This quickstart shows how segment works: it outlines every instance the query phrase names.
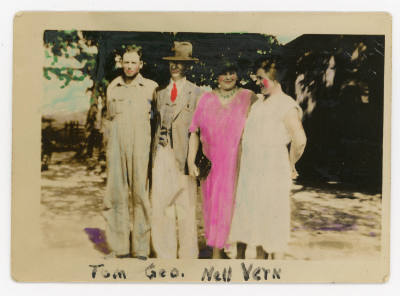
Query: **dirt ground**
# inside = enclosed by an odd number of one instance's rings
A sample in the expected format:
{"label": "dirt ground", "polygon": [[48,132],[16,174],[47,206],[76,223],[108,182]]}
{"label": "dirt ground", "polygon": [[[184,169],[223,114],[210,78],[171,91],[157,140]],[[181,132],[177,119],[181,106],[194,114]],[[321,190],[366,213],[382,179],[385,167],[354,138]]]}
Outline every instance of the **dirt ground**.
{"label": "dirt ground", "polygon": [[[287,260],[332,260],[336,258],[350,258],[355,259],[379,256],[381,231],[381,194],[376,195],[340,190],[325,189],[295,184],[292,191],[292,203],[291,240],[288,252],[283,257]],[[72,152],[53,153],[49,170],[42,172],[41,221],[43,237],[43,247],[50,252],[61,252],[99,258],[103,257],[109,252],[104,234],[105,222],[102,216],[102,200],[105,189],[105,175],[93,170],[89,171],[86,165],[74,160]],[[201,204],[199,198],[198,209],[200,256],[204,258],[209,257],[209,251],[205,247],[201,217]]]}

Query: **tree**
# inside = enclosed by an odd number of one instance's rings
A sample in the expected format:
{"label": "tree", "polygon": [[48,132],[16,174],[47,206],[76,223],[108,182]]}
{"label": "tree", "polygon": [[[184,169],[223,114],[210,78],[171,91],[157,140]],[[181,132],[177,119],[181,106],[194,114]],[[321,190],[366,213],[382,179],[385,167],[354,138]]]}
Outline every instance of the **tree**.
{"label": "tree", "polygon": [[295,97],[302,107],[305,114],[303,123],[309,140],[306,151],[299,164],[303,169],[304,175],[313,175],[324,180],[365,184],[364,188],[374,186],[381,188],[383,122],[383,89],[384,67],[384,36],[362,35],[303,35],[285,46],[285,55],[289,70],[286,79],[289,86],[288,93]]}
{"label": "tree", "polygon": [[263,34],[243,33],[183,33],[161,32],[135,32],[87,31],[45,31],[44,35],[45,53],[48,62],[44,69],[44,78],[51,79],[51,73],[64,82],[61,88],[69,85],[71,81],[81,81],[88,77],[93,81],[93,86],[89,89],[92,93],[92,97],[104,96],[107,85],[112,79],[121,74],[121,70],[117,66],[116,59],[121,56],[125,45],[134,44],[143,47],[143,58],[145,65],[142,71],[143,75],[162,84],[167,83],[169,75],[167,63],[160,58],[171,55],[171,46],[174,40],[188,40],[193,43],[194,55],[201,60],[194,66],[189,79],[199,85],[212,85],[216,82],[215,70],[222,57],[233,60],[239,63],[243,86],[250,82],[249,76],[252,69],[252,62],[262,56],[269,54],[281,46],[275,37]]}
{"label": "tree", "polygon": [[93,91],[92,96],[96,97],[98,91],[101,90],[98,86],[96,74],[98,69],[98,60],[99,42],[101,39],[101,32],[91,32],[72,30],[57,31],[47,30],[44,34],[44,40],[46,64],[43,70],[44,77],[49,80],[52,79],[52,74],[58,79],[64,82],[61,88],[67,87],[73,81],[83,81],[87,76],[93,81],[93,85],[89,90]]}

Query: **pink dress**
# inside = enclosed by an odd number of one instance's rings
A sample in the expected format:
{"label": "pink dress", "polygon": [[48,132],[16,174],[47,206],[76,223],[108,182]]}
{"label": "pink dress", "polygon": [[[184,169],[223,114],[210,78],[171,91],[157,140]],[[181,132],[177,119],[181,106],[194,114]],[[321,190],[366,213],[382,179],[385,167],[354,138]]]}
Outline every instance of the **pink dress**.
{"label": "pink dress", "polygon": [[237,159],[239,143],[241,138],[249,106],[250,106],[251,91],[247,90],[240,90],[228,105],[222,105],[217,96],[211,92],[204,93],[200,100],[193,116],[192,122],[189,131],[194,132],[200,129],[200,137],[203,147],[203,152],[212,163],[212,167],[208,176],[202,184],[203,200],[203,211],[206,241],[209,246],[220,248],[227,247],[226,243],[229,235],[234,203],[234,195],[237,172]]}

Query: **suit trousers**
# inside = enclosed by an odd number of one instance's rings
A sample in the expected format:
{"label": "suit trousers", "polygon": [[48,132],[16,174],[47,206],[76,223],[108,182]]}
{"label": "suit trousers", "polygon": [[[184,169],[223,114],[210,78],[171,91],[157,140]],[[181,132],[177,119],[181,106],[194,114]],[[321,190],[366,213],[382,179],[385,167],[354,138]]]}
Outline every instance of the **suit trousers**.
{"label": "suit trousers", "polygon": [[177,163],[172,148],[168,145],[164,147],[159,145],[156,152],[153,170],[152,197],[152,213],[151,226],[153,246],[157,257],[165,259],[182,258],[189,259],[198,257],[198,241],[197,237],[196,204],[197,186],[196,181],[193,177],[186,175],[178,169]]}

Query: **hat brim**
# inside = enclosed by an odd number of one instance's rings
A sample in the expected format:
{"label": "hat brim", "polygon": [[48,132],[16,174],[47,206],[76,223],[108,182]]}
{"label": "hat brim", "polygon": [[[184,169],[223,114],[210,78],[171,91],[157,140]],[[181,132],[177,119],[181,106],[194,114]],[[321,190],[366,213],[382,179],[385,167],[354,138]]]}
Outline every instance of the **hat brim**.
{"label": "hat brim", "polygon": [[170,57],[165,57],[161,58],[164,60],[171,61],[199,61],[199,59],[198,58],[188,57],[182,57],[172,56],[168,56]]}

